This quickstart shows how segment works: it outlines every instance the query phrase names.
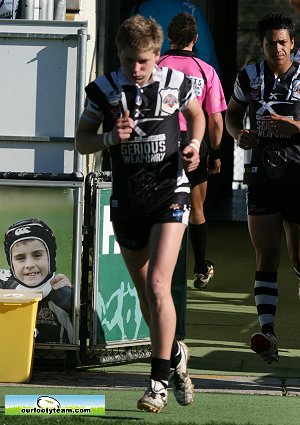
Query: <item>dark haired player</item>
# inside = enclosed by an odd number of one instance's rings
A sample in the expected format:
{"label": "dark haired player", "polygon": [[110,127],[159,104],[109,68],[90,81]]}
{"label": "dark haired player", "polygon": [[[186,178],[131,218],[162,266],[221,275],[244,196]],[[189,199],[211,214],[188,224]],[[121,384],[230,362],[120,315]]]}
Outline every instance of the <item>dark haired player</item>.
{"label": "dark haired player", "polygon": [[[274,322],[278,297],[277,274],[280,261],[281,235],[284,228],[289,255],[296,275],[300,280],[300,125],[300,63],[291,61],[291,52],[294,46],[295,25],[291,18],[280,13],[273,13],[265,16],[258,24],[258,39],[265,58],[263,62],[246,66],[237,77],[226,115],[226,125],[229,132],[237,141],[238,145],[245,150],[244,182],[248,185],[248,224],[250,236],[256,253],[255,300],[261,331],[251,336],[251,348],[269,364],[278,360],[277,340],[274,329]],[[244,129],[243,120],[248,106],[250,118],[250,129]]]}

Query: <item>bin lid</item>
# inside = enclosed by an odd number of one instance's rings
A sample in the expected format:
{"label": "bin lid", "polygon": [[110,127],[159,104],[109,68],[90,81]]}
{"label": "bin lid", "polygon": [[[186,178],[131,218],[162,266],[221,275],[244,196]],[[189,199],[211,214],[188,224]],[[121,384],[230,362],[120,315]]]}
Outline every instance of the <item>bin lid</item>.
{"label": "bin lid", "polygon": [[40,301],[42,298],[42,291],[32,290],[27,290],[7,289],[0,289],[0,302],[11,303],[26,303],[34,301]]}

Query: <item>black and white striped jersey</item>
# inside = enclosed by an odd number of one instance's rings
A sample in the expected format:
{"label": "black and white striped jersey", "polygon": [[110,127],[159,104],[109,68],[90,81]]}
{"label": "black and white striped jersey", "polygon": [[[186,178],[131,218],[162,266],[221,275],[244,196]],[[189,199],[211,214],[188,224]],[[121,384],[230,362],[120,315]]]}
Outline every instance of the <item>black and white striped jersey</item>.
{"label": "black and white striped jersey", "polygon": [[294,120],[300,120],[300,64],[296,62],[283,74],[278,77],[271,72],[266,61],[260,63],[248,65],[238,74],[235,83],[233,97],[234,101],[242,105],[249,105],[250,129],[258,131],[259,145],[255,150],[245,151],[244,183],[272,183],[284,186],[300,186],[300,135],[286,136],[273,134],[268,131],[267,116],[278,114]]}
{"label": "black and white striped jersey", "polygon": [[87,99],[87,109],[95,113],[103,123],[103,132],[112,131],[115,121],[128,109],[135,125],[130,142],[114,145],[110,149],[113,183],[113,188],[111,200],[111,218],[127,215],[151,212],[173,203],[189,203],[190,187],[183,169],[182,160],[179,148],[180,135],[178,113],[188,107],[189,102],[195,97],[191,82],[183,73],[166,68],[155,67],[151,81],[147,85],[140,87],[128,81],[121,69],[117,71],[100,77],[86,87]]}

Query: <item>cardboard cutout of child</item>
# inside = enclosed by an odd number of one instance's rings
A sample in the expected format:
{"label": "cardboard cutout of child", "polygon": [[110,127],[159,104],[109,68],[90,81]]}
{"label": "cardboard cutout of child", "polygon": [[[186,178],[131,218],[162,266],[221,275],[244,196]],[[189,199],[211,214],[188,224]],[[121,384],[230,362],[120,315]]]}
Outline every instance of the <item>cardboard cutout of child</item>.
{"label": "cardboard cutout of child", "polygon": [[55,274],[56,270],[56,239],[51,229],[41,220],[32,218],[21,220],[11,225],[5,234],[4,247],[7,260],[11,270],[1,270],[0,275],[0,287],[4,289],[35,290],[41,291],[43,297],[39,304],[38,308],[36,330],[37,328],[36,343],[72,343],[73,328],[71,320],[72,304],[72,294],[71,283],[65,275],[61,274]]}

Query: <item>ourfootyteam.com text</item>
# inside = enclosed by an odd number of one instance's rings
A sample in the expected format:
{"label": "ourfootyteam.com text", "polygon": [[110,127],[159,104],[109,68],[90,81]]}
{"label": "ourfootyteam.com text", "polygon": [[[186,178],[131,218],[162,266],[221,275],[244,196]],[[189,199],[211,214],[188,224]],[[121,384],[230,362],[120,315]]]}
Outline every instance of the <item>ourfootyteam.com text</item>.
{"label": "ourfootyteam.com text", "polygon": [[46,413],[50,415],[53,414],[72,414],[85,413],[87,414],[92,412],[89,408],[80,408],[76,409],[66,408],[39,408],[35,407],[33,408],[25,408],[21,409],[21,412],[25,414],[39,413],[44,414]]}

